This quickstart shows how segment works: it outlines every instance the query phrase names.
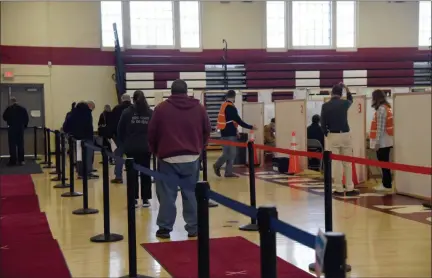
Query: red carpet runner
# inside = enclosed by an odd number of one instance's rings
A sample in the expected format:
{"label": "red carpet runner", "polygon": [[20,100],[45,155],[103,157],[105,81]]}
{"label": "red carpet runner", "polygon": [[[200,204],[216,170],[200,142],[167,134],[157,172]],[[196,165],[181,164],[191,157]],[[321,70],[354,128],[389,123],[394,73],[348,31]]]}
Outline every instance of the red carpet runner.
{"label": "red carpet runner", "polygon": [[[260,251],[259,246],[241,237],[230,237],[226,238],[210,239],[210,277],[231,277],[260,278]],[[186,241],[169,242],[153,243],[146,243],[141,245],[175,278],[198,278],[197,267],[197,241],[192,240]],[[278,270],[278,277],[289,278],[310,278],[315,277],[310,274],[283,260],[278,258],[277,264]]]}
{"label": "red carpet runner", "polygon": [[0,278],[16,278],[21,277],[44,278],[50,277],[63,278],[67,278],[72,277],[70,273],[58,243],[52,236],[45,213],[40,212],[39,204],[32,180],[30,175],[9,175],[0,177]]}

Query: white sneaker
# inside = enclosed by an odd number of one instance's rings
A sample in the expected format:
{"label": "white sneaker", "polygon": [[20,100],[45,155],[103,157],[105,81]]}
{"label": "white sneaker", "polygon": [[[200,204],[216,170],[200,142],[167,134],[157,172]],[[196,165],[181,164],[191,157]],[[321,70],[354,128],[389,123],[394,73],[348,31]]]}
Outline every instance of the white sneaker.
{"label": "white sneaker", "polygon": [[148,200],[143,200],[142,203],[142,207],[146,208],[151,206],[150,205],[150,204]]}
{"label": "white sneaker", "polygon": [[391,189],[389,188],[384,187],[381,183],[379,186],[375,186],[373,189],[377,191],[391,191]]}
{"label": "white sneaker", "polygon": [[139,205],[139,201],[137,200],[135,200],[135,208],[139,208],[140,206]]}

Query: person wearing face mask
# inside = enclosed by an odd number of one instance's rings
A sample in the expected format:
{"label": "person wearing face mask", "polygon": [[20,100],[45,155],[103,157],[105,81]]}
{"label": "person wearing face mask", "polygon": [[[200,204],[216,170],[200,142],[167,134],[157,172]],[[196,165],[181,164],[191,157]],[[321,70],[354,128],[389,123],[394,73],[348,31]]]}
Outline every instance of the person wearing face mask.
{"label": "person wearing face mask", "polygon": [[[393,115],[391,107],[387,100],[384,92],[380,90],[375,90],[372,94],[372,106],[376,111],[371,123],[370,136],[370,148],[376,150],[377,157],[379,161],[390,162],[390,151],[393,146]],[[382,184],[374,188],[375,190],[382,191],[392,190],[392,177],[390,169],[382,168]]]}
{"label": "person wearing face mask", "polygon": [[[238,132],[237,128],[239,125],[244,128],[252,130],[256,130],[257,128],[244,122],[240,117],[237,108],[234,106],[236,94],[234,90],[229,90],[226,95],[226,101],[222,104],[218,115],[217,122],[217,128],[221,133],[221,139],[229,141],[237,141]],[[224,163],[226,164],[225,173],[225,178],[237,178],[238,176],[233,173],[233,166],[236,155],[236,147],[234,146],[222,145],[223,152],[216,162],[213,166],[214,171],[217,176],[221,176],[220,170]]]}
{"label": "person wearing face mask", "polygon": [[[353,102],[353,97],[348,87],[342,83],[339,83],[332,88],[331,99],[322,105],[321,116],[321,127],[325,136],[327,137],[328,141],[327,149],[333,151],[331,153],[349,156],[353,156],[353,150],[349,124],[348,123],[348,110],[351,106]],[[332,160],[332,170],[333,182],[335,190],[333,194],[340,197],[347,196],[359,196],[359,191],[354,189],[354,185],[352,179],[352,167],[351,162]],[[343,179],[343,173],[345,174],[346,180],[345,189],[342,183]],[[342,95],[344,90],[347,92],[347,99],[342,99]]]}

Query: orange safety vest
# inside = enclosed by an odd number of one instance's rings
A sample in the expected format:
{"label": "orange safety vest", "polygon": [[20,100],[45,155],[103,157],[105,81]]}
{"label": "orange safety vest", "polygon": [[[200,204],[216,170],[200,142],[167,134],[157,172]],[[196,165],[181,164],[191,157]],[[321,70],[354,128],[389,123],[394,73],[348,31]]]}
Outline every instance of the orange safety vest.
{"label": "orange safety vest", "polygon": [[226,125],[231,122],[233,122],[234,125],[237,129],[238,125],[236,122],[232,121],[226,121],[225,110],[227,106],[233,106],[235,105],[231,102],[227,101],[222,104],[218,115],[217,122],[217,128],[218,130],[222,130],[225,129]]}
{"label": "orange safety vest", "polygon": [[[386,117],[385,130],[388,135],[393,136],[393,116],[392,109],[386,105]],[[375,112],[374,117],[371,124],[370,134],[370,138],[373,139],[375,139],[377,135],[377,112]]]}

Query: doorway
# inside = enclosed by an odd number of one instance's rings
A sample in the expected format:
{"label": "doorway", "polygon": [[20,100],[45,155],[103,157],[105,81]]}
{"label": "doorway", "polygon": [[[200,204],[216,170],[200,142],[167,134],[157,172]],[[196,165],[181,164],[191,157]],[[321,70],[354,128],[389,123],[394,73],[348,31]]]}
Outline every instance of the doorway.
{"label": "doorway", "polygon": [[[0,111],[1,115],[0,124],[0,157],[9,157],[7,129],[7,123],[4,121],[2,116],[5,110],[10,104],[10,98],[15,97],[18,103],[27,109],[29,117],[29,122],[28,127],[43,127],[45,124],[44,89],[43,84],[0,84]],[[34,156],[34,132],[33,128],[26,128],[24,135],[24,140],[25,156]],[[44,137],[43,130],[39,129],[37,131],[37,153],[42,155],[44,146],[43,137]]]}

